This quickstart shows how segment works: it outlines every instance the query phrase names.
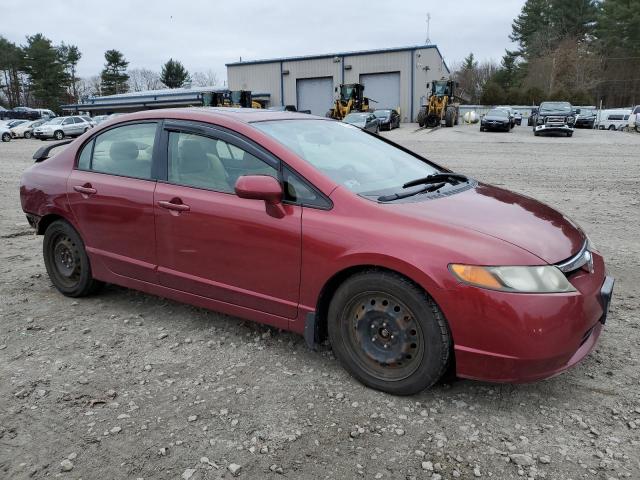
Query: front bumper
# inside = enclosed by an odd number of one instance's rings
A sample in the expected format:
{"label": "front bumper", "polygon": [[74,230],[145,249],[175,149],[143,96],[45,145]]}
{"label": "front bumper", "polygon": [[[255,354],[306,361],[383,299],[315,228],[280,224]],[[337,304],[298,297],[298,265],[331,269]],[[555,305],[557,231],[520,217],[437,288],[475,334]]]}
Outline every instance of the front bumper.
{"label": "front bumper", "polygon": [[565,132],[563,133],[572,132],[574,130],[572,126],[566,124],[564,125],[557,125],[551,124],[549,125],[545,124],[540,125],[536,125],[534,130],[538,133],[557,132]]}
{"label": "front bumper", "polygon": [[455,345],[456,375],[466,378],[495,382],[526,383],[554,376],[574,366],[587,356],[596,345],[606,320],[613,289],[614,278],[605,276],[605,267],[601,256],[594,252],[594,273],[583,270],[575,271],[568,277],[578,291],[564,294],[527,294],[509,293],[486,290],[461,284],[442,308],[450,323]]}
{"label": "front bumper", "polygon": [[53,138],[53,132],[33,132],[33,137],[39,139],[44,139]]}
{"label": "front bumper", "polygon": [[487,122],[485,123],[481,123],[482,127],[488,130],[508,130],[510,125],[509,123]]}

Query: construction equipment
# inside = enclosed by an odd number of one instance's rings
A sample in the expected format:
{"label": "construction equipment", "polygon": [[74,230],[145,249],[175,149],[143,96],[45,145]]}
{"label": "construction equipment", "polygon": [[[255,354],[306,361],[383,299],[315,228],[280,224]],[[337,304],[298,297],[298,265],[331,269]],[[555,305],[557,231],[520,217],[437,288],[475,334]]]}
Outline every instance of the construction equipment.
{"label": "construction equipment", "polygon": [[336,99],[334,105],[327,113],[327,117],[341,120],[347,115],[352,112],[364,112],[369,110],[369,99],[363,95],[365,86],[361,84],[342,84],[334,90],[339,93],[339,98]]}
{"label": "construction equipment", "polygon": [[203,100],[204,106],[223,107],[250,108],[263,108],[259,102],[252,100],[251,91],[241,90],[237,91],[225,90],[220,90],[205,94]]}
{"label": "construction equipment", "polygon": [[[440,125],[451,127],[458,124],[459,120],[459,103],[455,99],[454,90],[457,85],[455,81],[443,79],[431,82],[431,92],[426,104],[422,106],[418,114],[417,119],[419,126],[433,128]],[[429,88],[429,83],[426,87]]]}

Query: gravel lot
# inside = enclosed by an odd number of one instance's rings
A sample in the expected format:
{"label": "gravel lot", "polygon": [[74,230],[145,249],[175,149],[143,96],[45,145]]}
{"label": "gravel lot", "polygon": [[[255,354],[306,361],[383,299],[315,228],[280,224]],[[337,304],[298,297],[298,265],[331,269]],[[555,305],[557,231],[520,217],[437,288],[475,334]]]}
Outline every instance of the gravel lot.
{"label": "gravel lot", "polygon": [[208,479],[237,477],[310,479],[375,478],[391,479],[514,478],[579,479],[640,478],[640,293],[640,134],[578,130],[572,138],[534,137],[528,127],[516,127],[512,133],[480,133],[477,125],[427,131],[407,124],[385,135],[455,170],[530,195],[560,209],[581,224],[604,255],[617,281],[611,313],[597,349],[578,367],[558,377],[531,385],[497,385],[459,380],[410,397],[395,397],[364,388],[342,371],[330,351],[310,352],[300,337],[249,322],[109,285],[99,296],[75,300],[64,297],[52,288],[41,257],[42,237],[32,236],[20,208],[17,183],[41,141],[23,139],[0,144],[0,195],[5,201],[0,223],[0,478],[138,479]]}

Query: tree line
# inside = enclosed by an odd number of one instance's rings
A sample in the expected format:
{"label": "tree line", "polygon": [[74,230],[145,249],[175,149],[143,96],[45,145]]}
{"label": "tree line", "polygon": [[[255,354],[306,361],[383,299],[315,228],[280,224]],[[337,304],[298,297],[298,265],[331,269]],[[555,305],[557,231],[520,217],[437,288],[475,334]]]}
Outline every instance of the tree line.
{"label": "tree line", "polygon": [[576,105],[599,105],[601,101],[604,107],[619,107],[640,104],[640,0],[527,0],[518,16],[513,20],[510,38],[519,47],[512,51],[506,50],[499,64],[492,61],[478,62],[472,52],[454,70],[454,75],[460,86],[461,95],[468,104],[537,104],[545,100],[567,100]]}
{"label": "tree line", "polygon": [[143,68],[129,69],[129,63],[122,52],[114,49],[107,50],[104,55],[105,62],[102,71],[97,75],[86,78],[78,78],[77,67],[82,55],[77,46],[63,43],[56,45],[43,35],[39,33],[26,38],[26,44],[17,45],[0,35],[0,105],[9,108],[20,106],[29,106],[33,108],[47,108],[58,112],[61,104],[75,103],[94,95],[109,95],[137,91],[167,88],[177,88],[190,84],[197,86],[217,85],[218,79],[214,71],[189,73],[182,63],[171,58],[162,66],[159,72]]}

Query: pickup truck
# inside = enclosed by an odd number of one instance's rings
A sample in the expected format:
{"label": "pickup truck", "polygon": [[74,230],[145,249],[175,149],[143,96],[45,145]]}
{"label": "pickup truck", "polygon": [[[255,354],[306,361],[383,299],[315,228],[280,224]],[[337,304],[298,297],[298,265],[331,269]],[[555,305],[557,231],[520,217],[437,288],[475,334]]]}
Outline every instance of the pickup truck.
{"label": "pickup truck", "polygon": [[562,102],[555,101],[551,102],[541,102],[533,127],[533,132],[535,136],[548,133],[564,133],[568,138],[573,135],[575,119],[575,112],[572,106],[569,102]]}

